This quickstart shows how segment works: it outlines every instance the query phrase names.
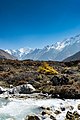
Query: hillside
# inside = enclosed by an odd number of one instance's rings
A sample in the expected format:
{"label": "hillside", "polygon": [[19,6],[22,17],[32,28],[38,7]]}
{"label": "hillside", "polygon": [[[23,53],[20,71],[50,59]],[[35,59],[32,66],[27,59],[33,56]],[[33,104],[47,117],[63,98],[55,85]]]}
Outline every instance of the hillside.
{"label": "hillside", "polygon": [[[80,98],[80,71],[78,67],[78,64],[80,61],[68,62],[59,62],[49,61],[45,62],[41,61],[35,61],[27,60],[23,61],[13,60],[0,60],[0,86],[3,87],[8,87],[9,89],[10,85],[12,85],[14,89],[14,87],[26,84],[28,84],[32,85],[35,89],[36,90],[35,92],[51,95],[51,97],[71,98]],[[23,93],[25,92],[24,90]],[[59,96],[56,95],[58,94]]]}
{"label": "hillside", "polygon": [[10,59],[14,60],[16,58],[14,57],[8,53],[3,50],[0,49],[0,59]]}
{"label": "hillside", "polygon": [[80,51],[75,54],[65,59],[64,62],[74,61],[79,60],[80,60]]}

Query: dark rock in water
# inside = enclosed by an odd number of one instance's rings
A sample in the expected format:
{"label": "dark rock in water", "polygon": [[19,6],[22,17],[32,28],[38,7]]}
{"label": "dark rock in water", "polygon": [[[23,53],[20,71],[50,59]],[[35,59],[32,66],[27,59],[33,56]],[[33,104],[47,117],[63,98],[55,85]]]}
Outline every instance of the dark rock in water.
{"label": "dark rock in water", "polygon": [[47,113],[44,111],[42,111],[42,115],[45,115]]}
{"label": "dark rock in water", "polygon": [[28,116],[24,119],[27,120],[40,120],[38,116],[34,115],[35,116]]}
{"label": "dark rock in water", "polygon": [[40,109],[45,110],[51,110],[50,107],[47,107],[47,108],[43,106],[41,106]]}
{"label": "dark rock in water", "polygon": [[50,119],[55,120],[57,119],[52,115],[50,115]]}
{"label": "dark rock in water", "polygon": [[69,111],[68,111],[66,115],[66,119],[71,120],[75,120],[74,117],[73,113]]}
{"label": "dark rock in water", "polygon": [[61,113],[59,110],[55,110],[57,111],[53,112],[57,115]]}
{"label": "dark rock in water", "polygon": [[47,107],[46,110],[50,110],[50,107]]}
{"label": "dark rock in water", "polygon": [[80,114],[76,111],[74,111],[73,114],[75,117],[75,118],[79,118],[80,116]]}
{"label": "dark rock in water", "polygon": [[66,120],[80,120],[80,116],[78,112],[76,111],[72,112],[74,113],[68,111],[66,115]]}
{"label": "dark rock in water", "polygon": [[51,110],[47,110],[47,109],[43,111],[42,110],[42,114],[41,112],[42,116],[49,115],[50,116],[52,112]]}
{"label": "dark rock in water", "polygon": [[78,106],[78,110],[80,110],[80,103]]}
{"label": "dark rock in water", "polygon": [[44,110],[46,108],[42,106],[39,108]]}
{"label": "dark rock in water", "polygon": [[65,107],[61,107],[61,111],[65,111]]}
{"label": "dark rock in water", "polygon": [[54,76],[50,81],[52,82],[54,86],[60,85],[64,85],[68,84],[69,80],[67,77],[63,76],[60,78],[58,76]]}

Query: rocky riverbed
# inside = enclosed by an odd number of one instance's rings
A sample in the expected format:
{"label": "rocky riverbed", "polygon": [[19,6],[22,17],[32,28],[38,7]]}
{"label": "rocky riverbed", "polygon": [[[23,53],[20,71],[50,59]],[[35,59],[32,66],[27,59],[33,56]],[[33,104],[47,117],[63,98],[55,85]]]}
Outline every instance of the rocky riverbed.
{"label": "rocky riverbed", "polygon": [[16,97],[12,98],[14,97],[5,98],[1,96],[0,99],[0,120],[80,120],[80,101],[78,98],[77,100],[73,99],[68,99],[64,100],[60,99],[50,99],[42,98],[44,99],[28,98],[26,99],[25,97],[23,98]]}

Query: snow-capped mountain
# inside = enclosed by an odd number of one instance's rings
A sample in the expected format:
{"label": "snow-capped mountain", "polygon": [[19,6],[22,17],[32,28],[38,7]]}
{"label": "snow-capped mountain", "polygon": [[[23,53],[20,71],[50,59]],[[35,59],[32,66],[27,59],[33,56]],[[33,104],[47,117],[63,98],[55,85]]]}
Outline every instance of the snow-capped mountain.
{"label": "snow-capped mountain", "polygon": [[15,60],[16,58],[5,51],[1,49],[0,50],[0,59],[10,59]]}
{"label": "snow-capped mountain", "polygon": [[26,48],[21,48],[16,50],[6,49],[5,51],[12,55],[16,57],[17,59],[22,60],[24,56],[32,51],[32,49]]}
{"label": "snow-capped mountain", "polygon": [[46,46],[42,49],[37,49],[37,48],[33,50],[31,49],[20,48],[19,50],[5,50],[12,55],[17,57],[18,59],[22,60],[26,59],[41,60],[54,60],[61,61],[70,56],[78,52],[79,50],[80,52],[80,34],[74,37],[72,37],[68,39],[62,40],[64,41],[58,42],[56,43],[51,45],[51,46],[48,45]]}

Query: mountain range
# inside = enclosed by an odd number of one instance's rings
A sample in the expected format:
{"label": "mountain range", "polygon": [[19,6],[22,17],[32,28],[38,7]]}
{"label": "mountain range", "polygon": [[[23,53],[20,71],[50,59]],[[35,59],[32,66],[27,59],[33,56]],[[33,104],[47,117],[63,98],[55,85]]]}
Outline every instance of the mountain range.
{"label": "mountain range", "polygon": [[12,60],[16,59],[16,58],[3,50],[0,49],[0,59],[12,59]]}
{"label": "mountain range", "polygon": [[63,41],[55,43],[55,44],[45,46],[44,48],[40,49],[39,48],[33,49],[21,48],[17,50],[6,49],[5,51],[12,55],[13,57],[14,55],[17,59],[22,60],[28,59],[37,60],[50,60],[61,61],[80,51],[80,34],[78,35],[77,35],[73,37],[67,38],[69,39],[64,39]]}

